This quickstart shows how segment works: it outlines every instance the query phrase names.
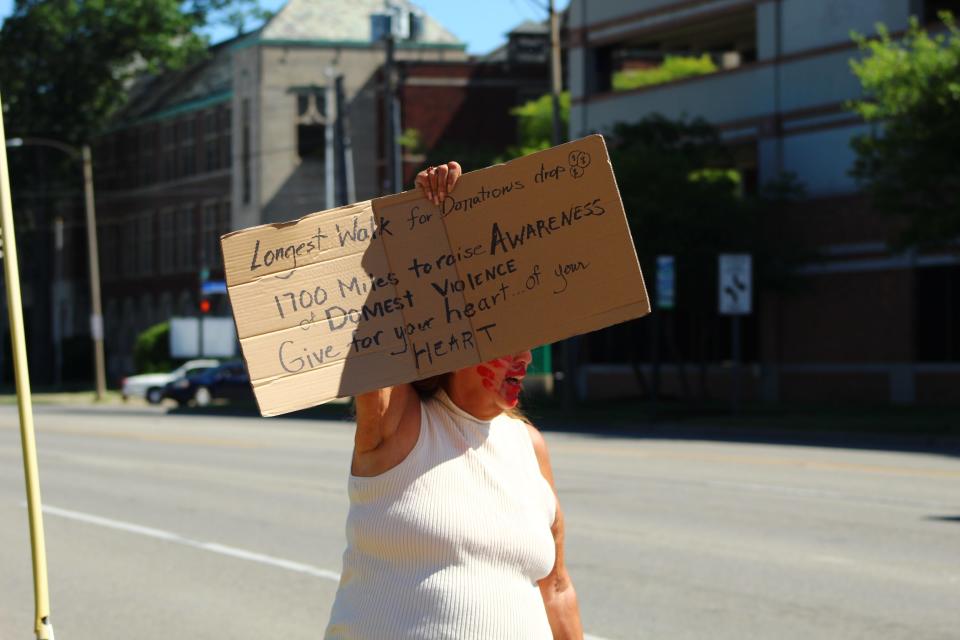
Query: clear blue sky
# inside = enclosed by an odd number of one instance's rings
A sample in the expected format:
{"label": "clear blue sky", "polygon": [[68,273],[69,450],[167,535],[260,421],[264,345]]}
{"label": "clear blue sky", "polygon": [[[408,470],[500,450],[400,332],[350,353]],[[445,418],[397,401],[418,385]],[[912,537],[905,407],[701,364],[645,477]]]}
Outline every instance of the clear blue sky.
{"label": "clear blue sky", "polygon": [[[522,21],[529,19],[539,20],[546,18],[546,0],[413,0],[416,4],[467,44],[469,53],[487,53],[505,41],[504,34]],[[0,0],[0,17],[6,17],[12,10],[14,0]],[[215,41],[231,35],[228,29],[221,28],[207,31]],[[263,7],[274,11],[284,4],[284,0],[262,0]],[[570,0],[557,0],[558,9],[564,9]]]}

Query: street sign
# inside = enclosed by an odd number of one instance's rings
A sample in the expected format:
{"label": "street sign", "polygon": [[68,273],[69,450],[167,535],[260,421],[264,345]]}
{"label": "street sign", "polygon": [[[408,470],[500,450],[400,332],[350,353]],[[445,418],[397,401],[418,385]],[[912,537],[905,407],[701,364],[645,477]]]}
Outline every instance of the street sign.
{"label": "street sign", "polygon": [[661,255],[657,257],[656,268],[656,306],[658,309],[669,310],[674,308],[675,304],[675,263],[674,256],[670,255]]}
{"label": "street sign", "polygon": [[752,256],[748,254],[720,254],[719,259],[719,276],[718,281],[719,287],[719,313],[725,315],[748,315],[752,313]]}
{"label": "street sign", "polygon": [[201,292],[203,296],[206,296],[216,294],[227,294],[227,287],[225,281],[221,280],[219,281],[204,281],[201,285]]}

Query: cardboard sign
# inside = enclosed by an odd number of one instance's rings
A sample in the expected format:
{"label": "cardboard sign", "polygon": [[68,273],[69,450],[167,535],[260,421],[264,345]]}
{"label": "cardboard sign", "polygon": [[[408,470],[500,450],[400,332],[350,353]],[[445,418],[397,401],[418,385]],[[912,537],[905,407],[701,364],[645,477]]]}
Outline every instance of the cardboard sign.
{"label": "cardboard sign", "polygon": [[331,399],[433,376],[648,314],[648,298],[603,138],[595,135],[499,165],[465,174],[439,207],[415,190],[312,214],[288,223],[264,225],[223,235],[222,242],[228,290],[242,348],[261,413],[266,417],[312,406]]}

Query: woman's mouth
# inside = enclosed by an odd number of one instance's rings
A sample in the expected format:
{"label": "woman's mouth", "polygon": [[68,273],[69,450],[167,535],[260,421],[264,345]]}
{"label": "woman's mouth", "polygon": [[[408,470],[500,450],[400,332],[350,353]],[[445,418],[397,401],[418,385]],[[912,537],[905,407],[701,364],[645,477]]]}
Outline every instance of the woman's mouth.
{"label": "woman's mouth", "polygon": [[508,372],[508,375],[504,377],[504,383],[512,385],[520,385],[522,380],[525,376],[525,370],[515,370]]}

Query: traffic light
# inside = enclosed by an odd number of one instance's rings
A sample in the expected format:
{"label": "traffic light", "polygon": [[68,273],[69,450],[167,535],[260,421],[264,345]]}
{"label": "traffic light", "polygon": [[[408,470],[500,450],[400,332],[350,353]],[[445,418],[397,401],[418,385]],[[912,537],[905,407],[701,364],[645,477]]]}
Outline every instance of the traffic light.
{"label": "traffic light", "polygon": [[211,310],[211,304],[209,299],[204,298],[200,300],[199,307],[201,314],[208,314]]}

